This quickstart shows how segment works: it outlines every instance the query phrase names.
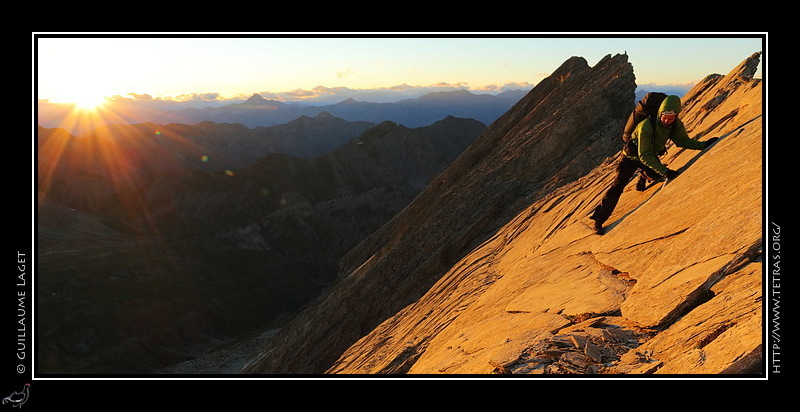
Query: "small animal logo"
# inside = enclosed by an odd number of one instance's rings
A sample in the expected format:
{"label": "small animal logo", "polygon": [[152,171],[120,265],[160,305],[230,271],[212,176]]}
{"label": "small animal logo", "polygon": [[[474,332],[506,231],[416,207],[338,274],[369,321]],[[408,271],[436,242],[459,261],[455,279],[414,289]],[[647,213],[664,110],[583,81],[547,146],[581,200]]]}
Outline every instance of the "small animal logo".
{"label": "small animal logo", "polygon": [[19,408],[27,401],[29,394],[29,390],[30,384],[26,383],[21,391],[16,391],[12,393],[8,396],[2,399],[2,404],[14,404],[11,406]]}

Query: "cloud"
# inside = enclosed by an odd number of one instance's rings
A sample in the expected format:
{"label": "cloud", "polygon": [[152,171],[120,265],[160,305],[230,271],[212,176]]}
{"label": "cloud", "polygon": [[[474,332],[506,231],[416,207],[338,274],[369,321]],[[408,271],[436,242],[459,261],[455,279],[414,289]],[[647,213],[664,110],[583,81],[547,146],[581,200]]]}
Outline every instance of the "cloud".
{"label": "cloud", "polygon": [[[535,85],[526,82],[472,87],[466,82],[440,82],[432,85],[411,85],[404,83],[386,87],[363,89],[357,89],[345,87],[331,87],[319,85],[310,89],[298,89],[280,92],[268,91],[256,91],[239,95],[224,95],[218,92],[190,93],[174,96],[165,96],[157,97],[144,93],[129,93],[124,96],[116,95],[111,98],[120,103],[179,103],[195,107],[216,106],[244,102],[254,94],[258,94],[265,99],[291,103],[320,104],[334,104],[349,99],[366,102],[382,103],[395,102],[402,100],[415,99],[432,92],[467,90],[477,94],[496,94],[509,90],[531,90]],[[354,71],[349,71],[346,75],[353,75]]]}
{"label": "cloud", "polygon": [[184,94],[172,97],[160,98],[155,98],[151,95],[146,93],[129,93],[123,96],[117,95],[112,96],[110,100],[119,101],[135,101],[139,102],[150,101],[164,101],[187,102],[201,102],[218,101],[223,99],[221,94],[216,92],[211,92],[207,93],[192,93]]}
{"label": "cloud", "polygon": [[340,79],[345,79],[343,78],[349,77],[356,74],[356,72],[352,69],[348,68],[341,71],[336,72],[336,77]]}
{"label": "cloud", "polygon": [[212,101],[221,99],[222,97],[220,93],[213,92],[211,93],[196,93],[186,94],[178,96],[180,100],[187,101],[193,100],[198,101]]}
{"label": "cloud", "polygon": [[[281,93],[271,93],[273,99],[288,100],[302,100],[313,99],[319,96],[319,92],[312,90],[297,89],[292,91]],[[262,95],[262,97],[267,97]]]}
{"label": "cloud", "polygon": [[[320,85],[309,89],[297,89],[283,92],[261,91],[233,96],[225,96],[217,92],[197,93],[190,93],[172,97],[154,97],[148,94],[130,93],[124,97],[115,95],[112,99],[120,102],[139,103],[167,103],[172,102],[195,107],[216,106],[244,102],[254,94],[258,94],[265,99],[291,103],[300,103],[314,105],[334,104],[349,99],[365,102],[386,103],[418,98],[429,93],[446,91],[467,90],[476,94],[499,94],[506,91],[515,90],[530,90],[536,85],[528,82],[510,82],[502,84],[493,84],[478,86],[471,86],[465,82],[441,82],[436,84],[426,85],[411,85],[404,83],[392,86],[366,89],[357,89],[345,87],[329,87]],[[673,94],[682,95],[691,88],[694,84],[678,85],[665,85],[645,84],[639,85],[638,90],[663,91]]]}
{"label": "cloud", "polygon": [[[124,96],[130,96],[131,99],[136,100],[153,100],[153,96],[149,94],[145,94],[129,93],[128,94]],[[114,96],[114,99],[123,99],[126,97],[122,96]]]}
{"label": "cloud", "polygon": [[493,94],[511,90],[531,90],[536,85],[528,82],[510,82],[502,85],[492,84],[474,88],[471,88],[472,91],[478,93],[482,92],[489,93]]}
{"label": "cloud", "polygon": [[326,104],[335,103],[349,99],[378,103],[385,102],[395,102],[400,100],[417,98],[431,92],[460,90],[468,88],[466,83],[439,83],[434,85],[424,86],[414,86],[403,84],[387,87],[364,89],[356,89],[344,87],[334,87],[318,86],[310,90],[297,90],[287,93],[281,93],[275,96],[282,100]]}
{"label": "cloud", "polygon": [[423,86],[414,86],[405,83],[387,87],[364,89],[356,89],[344,87],[336,87],[316,86],[310,90],[298,89],[288,92],[275,93],[271,92],[258,92],[263,98],[291,102],[301,102],[313,104],[327,104],[336,103],[349,99],[360,101],[380,103],[387,102],[394,102],[407,99],[415,99],[428,93],[435,92],[465,90],[480,94],[495,94],[510,90],[530,90],[534,85],[527,83],[508,83],[501,85],[493,85],[478,87],[471,87],[465,82],[451,83],[441,82],[435,84]]}

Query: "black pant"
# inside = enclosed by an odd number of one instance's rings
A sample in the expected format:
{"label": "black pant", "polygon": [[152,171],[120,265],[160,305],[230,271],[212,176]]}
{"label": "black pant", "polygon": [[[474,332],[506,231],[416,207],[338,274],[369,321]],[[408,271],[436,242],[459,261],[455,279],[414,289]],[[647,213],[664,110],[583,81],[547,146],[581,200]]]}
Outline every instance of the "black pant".
{"label": "black pant", "polygon": [[599,205],[595,208],[591,216],[592,219],[602,224],[609,218],[617,204],[624,189],[638,170],[643,175],[650,180],[656,180],[662,178],[660,174],[639,161],[620,154],[620,158],[616,168],[616,176],[614,181],[605,194]]}

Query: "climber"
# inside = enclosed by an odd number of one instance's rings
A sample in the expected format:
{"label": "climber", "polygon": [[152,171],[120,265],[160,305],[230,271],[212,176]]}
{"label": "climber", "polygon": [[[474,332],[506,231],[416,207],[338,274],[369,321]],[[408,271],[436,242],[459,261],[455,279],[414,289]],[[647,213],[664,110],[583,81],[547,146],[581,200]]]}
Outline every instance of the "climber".
{"label": "climber", "polygon": [[637,171],[641,172],[636,187],[637,191],[643,191],[647,183],[677,178],[678,172],[668,168],[660,161],[659,156],[666,153],[666,144],[668,139],[673,141],[676,146],[694,150],[702,150],[708,147],[719,138],[713,137],[706,141],[699,141],[689,138],[684,125],[677,117],[681,108],[681,102],[679,96],[671,95],[665,98],[658,110],[659,119],[653,120],[649,117],[638,123],[632,135],[633,145],[627,145],[623,150],[616,167],[616,177],[600,202],[589,217],[588,225],[595,233],[603,235],[604,231],[603,225],[612,213],[625,187]]}

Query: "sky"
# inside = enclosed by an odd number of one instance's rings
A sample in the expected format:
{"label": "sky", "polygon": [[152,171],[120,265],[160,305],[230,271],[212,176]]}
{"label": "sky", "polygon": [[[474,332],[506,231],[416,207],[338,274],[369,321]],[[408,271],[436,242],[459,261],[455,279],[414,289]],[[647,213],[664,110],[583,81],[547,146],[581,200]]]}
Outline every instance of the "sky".
{"label": "sky", "polygon": [[530,89],[572,56],[584,57],[591,67],[606,55],[628,53],[638,84],[675,85],[693,84],[713,73],[726,74],[754,52],[763,50],[767,33],[728,33],[677,36],[621,34],[609,37],[603,33],[578,37],[555,34],[498,33],[412,34],[339,34],[307,33],[300,36],[293,34],[206,33],[200,34],[109,34],[33,33],[34,94],[36,98],[64,102],[92,97],[135,96],[169,99],[209,95],[223,98],[269,92],[295,92],[340,88],[364,89],[426,86],[448,84],[475,91],[495,91],[510,83]]}

